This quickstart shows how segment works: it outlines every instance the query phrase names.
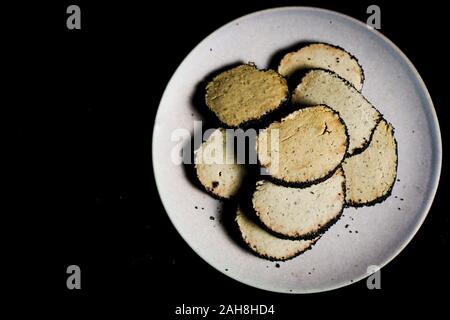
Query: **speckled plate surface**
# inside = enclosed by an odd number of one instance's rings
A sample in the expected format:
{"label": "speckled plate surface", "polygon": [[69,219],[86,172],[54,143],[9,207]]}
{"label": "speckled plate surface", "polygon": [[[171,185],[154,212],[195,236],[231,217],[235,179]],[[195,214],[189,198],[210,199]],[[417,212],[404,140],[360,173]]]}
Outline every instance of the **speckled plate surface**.
{"label": "speckled plate surface", "polygon": [[[388,39],[355,19],[330,11],[312,8],[298,7],[272,9],[254,13],[230,22],[213,33],[196,46],[176,70],[164,93],[157,113],[153,135],[153,164],[157,186],[166,211],[177,230],[195,252],[213,267],[236,280],[261,289],[290,293],[306,293],[324,291],[341,287],[362,279],[368,275],[367,267],[371,265],[382,267],[394,258],[410,241],[426,217],[437,188],[441,166],[441,140],[437,118],[428,92],[418,73],[403,53]],[[230,236],[221,222],[221,203],[193,185],[186,175],[183,165],[177,165],[171,159],[173,148],[181,142],[172,140],[174,130],[183,128],[193,134],[195,121],[203,118],[191,101],[196,87],[210,72],[239,61],[251,61],[261,68],[266,68],[275,53],[303,41],[318,41],[331,43],[343,47],[357,57],[365,72],[365,82],[362,92],[395,127],[399,153],[398,178],[391,197],[382,203],[371,207],[345,209],[343,216],[317,243],[313,249],[292,260],[276,264],[257,257],[240,245]]]}

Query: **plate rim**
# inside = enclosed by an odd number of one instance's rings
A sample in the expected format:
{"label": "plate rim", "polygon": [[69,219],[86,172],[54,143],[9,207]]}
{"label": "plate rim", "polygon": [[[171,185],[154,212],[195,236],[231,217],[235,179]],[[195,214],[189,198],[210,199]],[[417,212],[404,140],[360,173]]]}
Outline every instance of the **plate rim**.
{"label": "plate rim", "polygon": [[264,291],[289,294],[306,294],[332,291],[359,282],[371,274],[366,273],[356,278],[323,288],[300,291],[275,289],[271,289],[248,282],[244,279],[239,279],[220,269],[210,262],[208,258],[199,253],[183,235],[180,231],[176,223],[170,214],[166,204],[161,193],[155,166],[155,140],[156,122],[168,89],[176,75],[185,62],[201,44],[218,32],[222,29],[230,25],[253,16],[275,12],[297,10],[316,12],[322,12],[328,14],[335,15],[364,27],[368,29],[383,40],[392,49],[398,54],[411,70],[416,78],[418,84],[424,94],[424,97],[429,105],[428,111],[431,115],[433,121],[434,127],[433,133],[437,141],[434,148],[437,155],[431,164],[434,170],[430,191],[430,196],[413,229],[390,256],[379,264],[379,271],[383,268],[398,256],[406,247],[411,241],[417,233],[427,217],[435,198],[439,184],[442,168],[442,140],[439,120],[430,94],[422,78],[414,65],[398,46],[379,31],[370,27],[361,21],[345,14],[332,10],[317,7],[307,6],[281,6],[256,11],[243,15],[224,24],[210,33],[199,42],[183,59],[173,73],[166,85],[160,100],[157,111],[154,117],[152,135],[152,170],[159,197],[166,213],[174,227],[180,236],[193,251],[210,266],[230,278],[238,282]]}

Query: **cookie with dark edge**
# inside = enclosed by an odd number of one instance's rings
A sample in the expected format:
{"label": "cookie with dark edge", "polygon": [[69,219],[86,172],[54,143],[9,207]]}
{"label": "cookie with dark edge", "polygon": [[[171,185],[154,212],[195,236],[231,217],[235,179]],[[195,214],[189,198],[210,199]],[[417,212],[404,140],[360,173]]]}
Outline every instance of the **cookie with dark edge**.
{"label": "cookie with dark edge", "polygon": [[226,129],[220,128],[214,131],[211,135],[195,152],[195,166],[197,177],[200,182],[207,192],[220,199],[229,199],[235,196],[240,189],[246,175],[246,167],[242,164],[238,164],[231,144],[227,142]]}
{"label": "cookie with dark edge", "polygon": [[342,169],[340,167],[332,177],[320,183],[304,188],[296,188],[280,186],[265,180],[258,181],[252,198],[253,210],[258,218],[268,231],[278,236],[289,239],[311,239],[322,233],[338,220],[342,213],[345,201],[345,177]]}
{"label": "cookie with dark edge", "polygon": [[260,165],[265,168],[272,181],[291,186],[304,186],[313,184],[324,180],[333,174],[336,169],[341,163],[347,151],[348,143],[348,138],[346,126],[336,111],[324,105],[306,107],[296,111],[279,121],[275,121],[259,133],[257,139],[257,154]]}
{"label": "cookie with dark edge", "polygon": [[317,43],[311,43],[293,52],[287,53],[281,60],[278,67],[278,72],[282,75],[288,78],[301,70],[318,68],[330,70],[334,72],[351,83],[358,91],[361,91],[364,80],[364,72],[356,57],[351,54],[341,47],[321,42]]}
{"label": "cookie with dark edge", "polygon": [[286,79],[273,70],[258,70],[254,64],[243,64],[221,73],[206,85],[206,90],[205,101],[208,108],[215,114],[219,121],[229,127],[239,127],[243,125],[262,118],[272,112],[285,105],[289,97],[289,91]]}
{"label": "cookie with dark edge", "polygon": [[382,118],[381,113],[354,87],[347,81],[332,71],[321,69],[314,69],[307,72],[302,78],[300,83],[295,89],[291,99],[293,104],[300,105],[310,105],[325,104],[337,111],[347,126],[349,137],[349,141],[348,156],[362,152],[368,145],[377,124]]}
{"label": "cookie with dark edge", "polygon": [[252,252],[263,258],[274,261],[283,261],[291,259],[312,248],[313,245],[319,240],[319,236],[310,240],[294,240],[282,239],[277,237],[263,229],[256,223],[238,206],[236,213],[235,221],[241,237],[244,242]]}
{"label": "cookie with dark edge", "polygon": [[394,136],[394,128],[383,119],[377,126],[375,130],[371,141],[368,147],[361,153],[345,159],[342,165],[346,176],[346,205],[355,207],[372,205],[384,201],[391,193],[396,180],[398,161],[398,156],[397,143]]}

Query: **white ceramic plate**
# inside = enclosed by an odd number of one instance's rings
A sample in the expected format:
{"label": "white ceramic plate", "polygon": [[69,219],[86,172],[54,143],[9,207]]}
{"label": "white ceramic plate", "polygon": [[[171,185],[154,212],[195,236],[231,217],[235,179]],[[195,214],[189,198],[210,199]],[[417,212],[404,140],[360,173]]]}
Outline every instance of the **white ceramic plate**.
{"label": "white ceramic plate", "polygon": [[[394,258],[410,241],[426,217],[436,191],[441,167],[441,140],[437,118],[428,92],[418,73],[403,53],[385,37],[357,20],[338,13],[320,9],[303,7],[291,7],[267,10],[251,14],[230,22],[213,33],[196,46],[176,70],[163,95],[156,118],[153,135],[153,166],[158,189],[164,206],[175,227],[191,248],[212,266],[234,279],[249,285],[266,290],[291,293],[306,293],[330,290],[341,287],[362,279],[368,275],[367,267],[371,265],[382,267]],[[220,222],[220,203],[193,185],[186,176],[183,166],[171,162],[171,152],[178,142],[170,140],[174,131],[181,128],[193,132],[193,120],[200,120],[201,116],[193,105],[192,98],[197,84],[213,71],[238,61],[255,62],[259,68],[266,68],[273,53],[303,41],[321,41],[341,46],[356,56],[364,69],[366,78],[362,92],[395,127],[399,153],[398,178],[391,197],[376,206],[357,209],[346,209],[342,218],[321,238],[313,249],[292,260],[276,264],[255,256],[230,237]]]}

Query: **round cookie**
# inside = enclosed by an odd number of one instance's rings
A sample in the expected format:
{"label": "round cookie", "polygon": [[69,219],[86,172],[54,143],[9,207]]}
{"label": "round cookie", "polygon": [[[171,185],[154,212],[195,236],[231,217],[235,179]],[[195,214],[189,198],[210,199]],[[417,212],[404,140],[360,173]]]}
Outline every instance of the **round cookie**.
{"label": "round cookie", "polygon": [[324,231],[340,218],[343,210],[345,199],[345,178],[342,170],[340,167],[332,177],[318,184],[303,188],[295,188],[276,185],[269,181],[261,181],[257,182],[257,186],[252,198],[253,208],[260,221],[265,225],[267,229],[280,236],[295,239],[304,239],[313,238]]}
{"label": "round cookie", "polygon": [[342,161],[347,151],[348,139],[345,124],[336,112],[326,106],[321,105],[297,110],[278,122],[274,122],[260,132],[257,138],[257,153],[260,164],[274,180],[280,183],[295,186],[302,186],[319,182],[331,176]]}
{"label": "round cookie", "polygon": [[258,120],[267,114],[279,108],[288,100],[289,92],[286,80],[274,70],[258,70],[255,65],[249,64],[244,64],[226,71],[216,76],[212,81],[207,84],[205,100],[208,107],[217,117],[223,124],[229,127],[238,127],[248,122]]}
{"label": "round cookie", "polygon": [[361,153],[345,159],[342,165],[346,178],[346,203],[350,206],[360,206],[373,204],[379,202],[388,197],[392,189],[396,179],[398,158],[397,151],[397,144],[394,135],[394,128],[383,119],[377,126],[370,143],[366,150]]}
{"label": "round cookie", "polygon": [[268,232],[252,221],[242,209],[238,206],[235,219],[240,233],[243,240],[251,250],[259,256],[271,260],[287,260],[297,256],[309,249],[318,241],[319,237],[317,237],[311,240],[294,240],[282,239],[275,236]]}

